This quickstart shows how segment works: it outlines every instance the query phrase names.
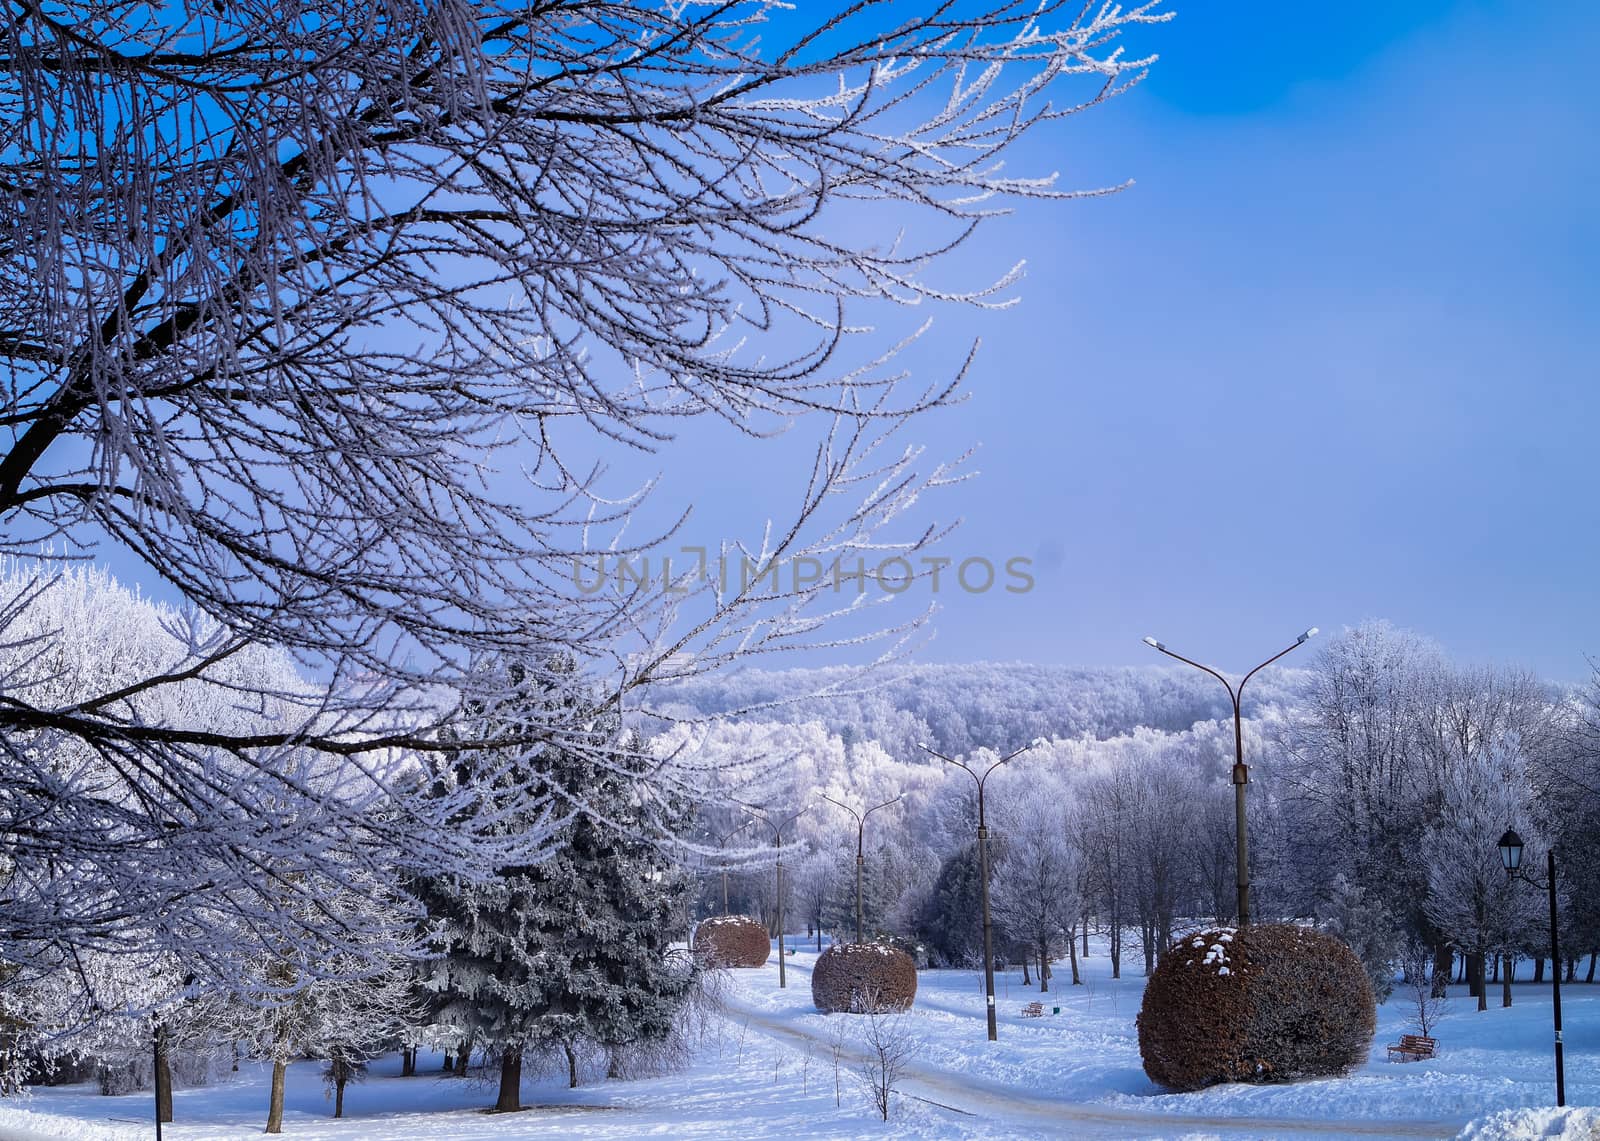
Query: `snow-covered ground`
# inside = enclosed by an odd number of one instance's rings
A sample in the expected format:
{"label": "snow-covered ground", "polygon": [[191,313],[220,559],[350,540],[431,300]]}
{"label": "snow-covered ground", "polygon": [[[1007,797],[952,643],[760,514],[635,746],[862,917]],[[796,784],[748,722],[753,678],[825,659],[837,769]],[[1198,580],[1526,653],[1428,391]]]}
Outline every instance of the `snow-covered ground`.
{"label": "snow-covered ground", "polygon": [[[284,1136],[327,1141],[374,1141],[418,1137],[465,1141],[514,1138],[747,1138],[755,1132],[775,1138],[1090,1137],[1452,1137],[1489,1114],[1521,1109],[1471,1126],[1472,1141],[1541,1137],[1598,1138],[1595,1114],[1538,1112],[1553,1103],[1548,988],[1519,983],[1513,1009],[1478,1012],[1459,987],[1437,1031],[1442,1055],[1432,1062],[1387,1063],[1383,1046],[1410,1028],[1399,997],[1382,1007],[1370,1062],[1347,1078],[1260,1086],[1225,1085],[1191,1094],[1164,1094],[1151,1085],[1140,1068],[1133,1026],[1143,981],[1135,963],[1122,981],[1109,979],[1109,961],[1098,951],[1085,962],[1085,983],[1042,996],[1011,971],[999,979],[1000,1042],[986,1042],[981,977],[977,972],[923,971],[916,1007],[899,1021],[915,1045],[892,1122],[879,1122],[855,1077],[867,1019],[819,1014],[810,1006],[809,981],[815,950],[799,950],[790,958],[787,989],[778,990],[776,964],[730,977],[727,1014],[686,1072],[661,1079],[601,1082],[570,1091],[556,1075],[528,1080],[524,1097],[534,1108],[514,1116],[482,1113],[495,1098],[491,1083],[435,1076],[425,1058],[418,1077],[400,1078],[398,1058],[382,1060],[370,1078],[346,1091],[346,1119],[334,1122],[315,1062],[291,1067]],[[0,1104],[0,1140],[43,1136],[112,1141],[152,1135],[149,1093],[111,1098],[79,1086],[38,1090],[28,1100]],[[259,1137],[266,1106],[265,1072],[247,1065],[235,1081],[175,1094],[176,1121],[165,1130],[176,1141]],[[1565,990],[1568,1102],[1577,1106],[1600,1104],[1600,985]],[[1022,1004],[1043,997],[1046,1017],[1023,1018]]]}

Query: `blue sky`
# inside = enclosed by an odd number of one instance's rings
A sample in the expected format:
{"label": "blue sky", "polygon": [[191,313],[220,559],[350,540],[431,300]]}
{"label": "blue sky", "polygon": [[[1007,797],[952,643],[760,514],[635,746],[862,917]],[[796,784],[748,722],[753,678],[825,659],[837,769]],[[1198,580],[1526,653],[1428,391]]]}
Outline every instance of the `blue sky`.
{"label": "blue sky", "polygon": [[[1069,187],[1137,181],[1111,199],[1024,206],[939,272],[969,284],[1028,258],[1019,306],[999,314],[943,310],[919,366],[937,370],[980,334],[985,342],[963,406],[925,418],[914,434],[940,456],[977,444],[980,477],[929,500],[929,518],[965,520],[943,554],[1034,558],[1037,586],[1030,594],[944,592],[928,659],[1118,664],[1158,660],[1138,641],[1144,633],[1230,669],[1254,664],[1310,624],[1330,630],[1376,616],[1429,633],[1461,660],[1523,664],[1555,679],[1587,676],[1586,654],[1600,655],[1600,502],[1593,436],[1600,419],[1600,227],[1594,203],[1600,172],[1600,89],[1591,49],[1600,39],[1600,5],[1579,2],[1227,3],[1176,3],[1177,20],[1144,31],[1130,48],[1162,54],[1148,82],[1128,96],[1031,137],[1010,164],[1019,173],[1059,172]],[[634,472],[660,472],[662,514],[695,504],[689,541],[758,537],[763,520],[788,515],[804,481],[807,432],[767,450],[758,476],[738,467],[738,448],[707,447],[699,429]],[[100,549],[117,572],[142,577],[113,551]]]}
{"label": "blue sky", "polygon": [[[961,269],[978,272],[1027,256],[1021,305],[1002,314],[941,313],[936,345],[952,353],[976,332],[985,340],[966,406],[927,419],[917,434],[942,453],[978,442],[980,478],[940,496],[932,511],[965,519],[947,553],[1036,558],[1038,585],[1030,595],[940,593],[943,608],[927,658],[1120,663],[1154,659],[1138,640],[1146,633],[1226,667],[1248,667],[1313,623],[1328,631],[1376,616],[1429,633],[1461,660],[1522,664],[1559,679],[1586,677],[1585,655],[1600,653],[1595,428],[1600,425],[1597,190],[1600,88],[1590,50],[1600,39],[1600,6],[1577,3],[1348,3],[1337,5],[1218,3],[1175,5],[1179,17],[1138,41],[1163,56],[1136,92],[1031,139],[1013,166],[1085,187],[1135,178],[1136,186],[1113,199],[1026,207],[992,227]],[[741,534],[788,503],[779,474],[751,486],[699,451],[670,452],[663,495],[698,502],[695,534]]]}

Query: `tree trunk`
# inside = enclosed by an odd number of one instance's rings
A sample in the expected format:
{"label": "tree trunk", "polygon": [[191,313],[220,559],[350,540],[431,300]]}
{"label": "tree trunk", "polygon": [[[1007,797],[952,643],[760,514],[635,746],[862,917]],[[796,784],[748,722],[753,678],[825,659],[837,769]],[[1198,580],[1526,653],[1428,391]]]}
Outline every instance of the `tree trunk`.
{"label": "tree trunk", "polygon": [[1082,946],[1081,954],[1083,958],[1089,957],[1089,914],[1086,910],[1082,916],[1082,926],[1081,930]]}
{"label": "tree trunk", "polygon": [[1448,944],[1442,943],[1435,947],[1432,977],[1430,990],[1431,996],[1437,998],[1446,996],[1452,973],[1454,962],[1454,951]]}
{"label": "tree trunk", "polygon": [[577,1061],[574,1046],[570,1043],[563,1043],[563,1049],[567,1058],[569,1074],[569,1088],[577,1088],[578,1082]]}
{"label": "tree trunk", "polygon": [[1512,957],[1508,954],[1503,956],[1502,983],[1502,1008],[1508,1008],[1512,1006],[1512,994],[1511,985],[1513,981],[1514,963]]}
{"label": "tree trunk", "polygon": [[1595,980],[1597,952],[1591,952],[1589,964],[1585,980],[1586,983],[1593,983]]}
{"label": "tree trunk", "polygon": [[270,1090],[269,1111],[265,1132],[269,1134],[278,1134],[282,1132],[282,1124],[284,1105],[286,1062],[280,1059],[275,1059],[273,1065]]}
{"label": "tree trunk", "polygon": [[454,1055],[449,1052],[445,1052],[443,1059],[443,1063],[441,1068],[442,1072],[451,1072],[454,1068]]}
{"label": "tree trunk", "polygon": [[157,1023],[155,1039],[154,1082],[157,1117],[160,1122],[169,1123],[174,1121],[171,1074],[167,1044],[166,1028],[164,1023]]}
{"label": "tree trunk", "polygon": [[1534,969],[1533,982],[1540,983],[1544,982],[1545,972],[1545,961],[1542,956],[1534,958]]}
{"label": "tree trunk", "polygon": [[1082,985],[1080,974],[1076,941],[1073,937],[1073,933],[1069,931],[1068,945],[1072,979],[1072,985]]}
{"label": "tree trunk", "polygon": [[1040,977],[1040,993],[1047,993],[1049,989],[1049,962],[1048,945],[1046,940],[1041,939],[1039,947]]}
{"label": "tree trunk", "polygon": [[1474,951],[1467,954],[1468,981],[1471,995],[1477,999],[1477,1009],[1482,1012],[1487,1008],[1486,961],[1484,952]]}
{"label": "tree trunk", "polygon": [[1566,972],[1564,981],[1570,983],[1575,981],[1577,961],[1577,957],[1569,957],[1566,962]]}
{"label": "tree trunk", "polygon": [[521,1050],[508,1050],[502,1057],[499,1089],[495,1112],[508,1112],[520,1110],[520,1087],[522,1074],[523,1058]]}
{"label": "tree trunk", "polygon": [[1441,999],[1450,993],[1450,974],[1456,964],[1456,952],[1450,950],[1450,944],[1440,943],[1434,950],[1434,977],[1429,987],[1429,994],[1436,999]]}
{"label": "tree trunk", "polygon": [[1025,952],[1021,959],[1022,973],[1022,978],[1021,982],[1023,986],[1027,986],[1031,985],[1030,970],[1030,955]]}
{"label": "tree trunk", "polygon": [[417,1047],[407,1047],[402,1050],[402,1076],[414,1076],[416,1072],[417,1055],[418,1051]]}
{"label": "tree trunk", "polygon": [[465,1077],[468,1070],[472,1051],[470,1041],[464,1041],[454,1057],[454,1076]]}
{"label": "tree trunk", "polygon": [[345,1090],[348,1079],[344,1077],[338,1077],[335,1082],[335,1108],[333,1116],[337,1119],[343,1117],[343,1106]]}

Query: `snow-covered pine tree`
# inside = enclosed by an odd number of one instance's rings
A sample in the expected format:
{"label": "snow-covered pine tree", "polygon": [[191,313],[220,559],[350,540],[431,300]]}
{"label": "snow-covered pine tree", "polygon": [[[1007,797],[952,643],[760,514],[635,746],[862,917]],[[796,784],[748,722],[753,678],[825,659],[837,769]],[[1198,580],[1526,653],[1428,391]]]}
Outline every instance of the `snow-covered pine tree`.
{"label": "snow-covered pine tree", "polygon": [[[554,827],[551,854],[538,864],[500,868],[488,883],[441,876],[418,886],[434,925],[433,939],[439,955],[424,972],[423,985],[434,997],[436,1020],[463,1028],[467,1042],[498,1055],[501,1067],[497,1111],[519,1110],[523,1056],[529,1050],[560,1047],[567,1057],[570,1083],[577,1085],[577,1048],[582,1042],[615,1047],[666,1037],[696,978],[693,962],[670,946],[691,881],[683,869],[671,864],[656,841],[677,825],[683,809],[650,793],[643,781],[649,762],[636,740],[623,736],[614,714],[594,718],[589,727],[592,748],[536,748],[523,757],[513,786],[519,795],[530,787],[543,812],[564,812]],[[507,670],[509,699],[493,709],[475,708],[474,717],[494,724],[467,728],[468,732],[505,732],[509,721],[536,715],[539,703],[576,698],[532,690],[526,679],[534,676],[513,664]],[[471,781],[470,759],[450,774],[455,781]],[[513,806],[505,815],[506,827],[523,826]]]}

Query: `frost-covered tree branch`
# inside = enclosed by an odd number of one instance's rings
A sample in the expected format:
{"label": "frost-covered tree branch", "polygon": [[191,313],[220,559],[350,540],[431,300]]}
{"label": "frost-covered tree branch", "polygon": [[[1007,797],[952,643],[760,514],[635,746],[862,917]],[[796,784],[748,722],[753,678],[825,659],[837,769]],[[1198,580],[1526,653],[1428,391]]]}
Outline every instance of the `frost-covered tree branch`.
{"label": "frost-covered tree branch", "polygon": [[[756,566],[918,551],[940,532],[909,513],[922,492],[959,475],[902,438],[909,416],[953,400],[964,365],[907,389],[902,350],[917,337],[880,320],[898,305],[1007,303],[1015,270],[990,281],[943,280],[943,257],[1015,199],[1083,194],[1004,169],[1005,150],[1028,131],[1126,91],[1154,58],[1122,50],[1122,33],[1165,18],[1155,7],[982,1],[796,8],[766,0],[651,5],[600,0],[154,4],[16,0],[0,16],[0,553],[120,547],[194,606],[162,650],[52,688],[50,624],[26,617],[43,587],[24,574],[5,599],[22,673],[0,692],[6,790],[1,898],[7,939],[118,944],[130,918],[203,897],[248,926],[307,911],[248,902],[251,881],[315,899],[319,877],[341,883],[352,851],[483,869],[536,854],[541,833],[495,844],[495,798],[417,801],[414,754],[440,748],[440,729],[502,682],[486,662],[551,663],[547,686],[602,684],[611,712],[647,684],[797,647],[835,645],[873,600],[828,592],[826,584],[690,577],[589,592],[573,572],[585,554],[641,555],[657,536],[627,536],[648,489],[613,489],[606,455],[658,449],[695,418],[759,439],[818,417],[813,468],[785,518],[720,552]],[[500,756],[556,749],[606,760],[621,746],[556,701],[546,719],[480,745]],[[251,653],[292,654],[294,669],[244,670]],[[916,619],[869,622],[903,634]]]}
{"label": "frost-covered tree branch", "polygon": [[[267,4],[13,6],[0,26],[0,120],[7,132],[0,347],[9,378],[0,414],[14,438],[0,465],[0,505],[13,551],[49,536],[117,538],[233,631],[389,674],[432,677],[473,650],[582,649],[637,628],[635,609],[573,591],[569,566],[593,527],[622,522],[633,503],[603,509],[593,457],[604,441],[650,449],[686,417],[709,414],[758,434],[819,408],[842,417],[801,513],[873,465],[865,421],[891,421],[950,397],[949,378],[899,400],[892,351],[845,314],[851,300],[989,299],[1006,282],[936,287],[923,272],[1010,196],[1060,194],[1051,181],[1002,174],[1000,153],[1031,126],[1114,95],[1145,72],[1115,44],[1123,29],[1160,18],[1151,7],[940,3],[909,19],[876,2],[841,10],[773,45],[797,18],[777,3],[717,4],[544,3],[320,4],[291,13]],[[924,224],[887,243],[837,238],[841,207],[863,203],[918,207]],[[880,516],[927,477],[891,459],[878,473]],[[529,473],[521,491],[494,488],[485,467],[499,449]],[[1090,85],[1066,107],[1047,97],[1073,76]]]}

